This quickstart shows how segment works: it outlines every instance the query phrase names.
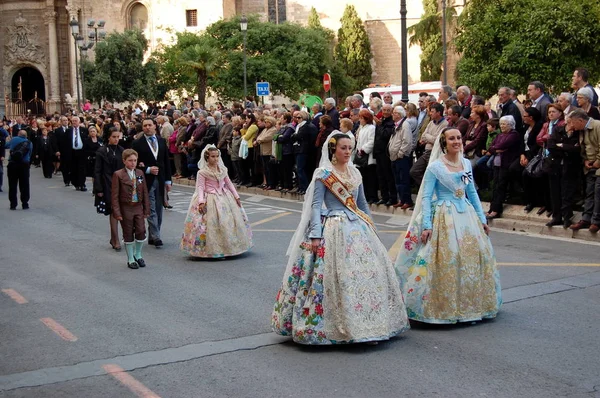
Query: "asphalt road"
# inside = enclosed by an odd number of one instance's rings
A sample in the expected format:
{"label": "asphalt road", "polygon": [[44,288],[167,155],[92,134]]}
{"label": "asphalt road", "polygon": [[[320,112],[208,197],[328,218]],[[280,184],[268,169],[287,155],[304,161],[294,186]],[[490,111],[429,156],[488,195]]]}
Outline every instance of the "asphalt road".
{"label": "asphalt road", "polygon": [[[600,345],[598,341],[600,290],[600,263],[597,245],[492,231],[492,238],[500,268],[505,303],[497,319],[472,325],[446,326],[417,326],[397,339],[375,346],[302,347],[270,332],[270,313],[286,264],[285,251],[299,219],[301,203],[251,196],[242,197],[254,229],[255,247],[250,253],[228,260],[191,260],[177,250],[192,189],[177,186],[170,199],[175,209],[165,212],[163,228],[164,248],[145,247],[146,269],[126,269],[126,254],[110,249],[107,218],[96,214],[91,194],[64,187],[60,178],[42,179],[40,169],[33,169],[31,210],[10,211],[6,192],[0,194],[0,290],[0,397],[338,397],[600,397]],[[386,215],[374,215],[383,241],[392,251],[408,219]]]}

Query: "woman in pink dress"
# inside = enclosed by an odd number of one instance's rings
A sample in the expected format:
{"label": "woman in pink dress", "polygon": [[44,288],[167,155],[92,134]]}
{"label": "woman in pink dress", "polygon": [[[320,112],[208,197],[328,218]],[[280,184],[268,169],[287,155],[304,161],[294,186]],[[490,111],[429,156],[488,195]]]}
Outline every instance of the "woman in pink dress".
{"label": "woman in pink dress", "polygon": [[251,229],[237,192],[229,177],[218,150],[214,145],[208,145],[202,152],[196,180],[196,190],[192,198],[184,225],[184,229],[180,249],[193,257],[212,258],[219,258],[238,255],[247,251],[253,246]]}

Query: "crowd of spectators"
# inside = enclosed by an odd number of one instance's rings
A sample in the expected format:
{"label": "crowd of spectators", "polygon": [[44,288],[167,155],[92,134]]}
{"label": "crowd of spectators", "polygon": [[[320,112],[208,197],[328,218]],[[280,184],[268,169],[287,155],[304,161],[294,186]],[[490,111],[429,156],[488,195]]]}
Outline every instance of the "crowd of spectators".
{"label": "crowd of spectators", "polygon": [[[472,164],[479,194],[489,198],[490,206],[487,217],[491,219],[501,217],[505,201],[521,201],[527,213],[538,207],[537,213],[549,215],[548,226],[562,225],[574,229],[588,228],[595,233],[600,227],[600,179],[596,179],[600,164],[600,114],[596,92],[588,81],[588,72],[580,67],[572,75],[573,92],[549,94],[542,82],[532,80],[522,103],[517,92],[509,87],[499,87],[497,107],[467,87],[442,86],[437,96],[422,92],[417,103],[394,102],[391,93],[374,93],[367,99],[359,93],[349,96],[340,107],[332,97],[307,108],[304,103],[289,106],[257,105],[251,96],[226,108],[221,102],[207,108],[189,98],[177,107],[172,101],[162,106],[151,103],[146,106],[139,104],[116,110],[106,101],[101,109],[89,108],[76,116],[52,115],[42,118],[3,120],[0,126],[0,136],[15,136],[24,129],[33,145],[31,165],[41,168],[46,179],[61,172],[66,184],[72,182],[78,190],[87,190],[80,176],[91,176],[96,152],[114,131],[119,133],[119,146],[129,148],[134,140],[142,135],[142,121],[149,118],[155,122],[157,134],[167,142],[175,178],[195,178],[200,153],[209,143],[217,146],[233,181],[239,185],[302,194],[306,191],[326,137],[335,130],[350,135],[355,144],[353,159],[363,176],[366,197],[369,203],[409,209],[414,205],[412,195],[422,180],[434,142],[445,128],[457,128],[463,136],[464,155]],[[86,131],[79,153],[62,149],[64,132],[79,126]],[[579,202],[583,204],[583,220],[572,224],[573,208]]]}

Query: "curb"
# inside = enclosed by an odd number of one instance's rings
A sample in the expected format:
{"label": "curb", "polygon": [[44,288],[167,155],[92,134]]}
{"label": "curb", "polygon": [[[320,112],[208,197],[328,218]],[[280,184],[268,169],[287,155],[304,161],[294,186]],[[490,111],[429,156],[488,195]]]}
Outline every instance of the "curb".
{"label": "curb", "polygon": [[[551,227],[544,226],[550,219],[545,214],[539,215],[536,214],[538,208],[536,208],[529,213],[524,213],[522,205],[504,205],[503,216],[500,218],[489,220],[489,225],[496,229],[520,232],[566,239],[580,240],[600,243],[600,233],[594,234],[590,233],[587,229],[578,231],[574,231],[570,229],[565,229],[561,226]],[[236,187],[239,193],[269,197],[303,202],[303,196],[295,193],[284,193],[272,190],[266,191],[257,187]],[[397,215],[408,217],[412,215],[413,211],[373,204],[369,206],[372,213],[380,215],[388,215],[392,216]],[[184,178],[185,179],[173,179],[174,184],[185,186],[195,186],[195,181]],[[581,218],[581,213],[576,211],[573,221],[576,222]],[[490,205],[488,202],[482,202],[483,209],[488,209]]]}

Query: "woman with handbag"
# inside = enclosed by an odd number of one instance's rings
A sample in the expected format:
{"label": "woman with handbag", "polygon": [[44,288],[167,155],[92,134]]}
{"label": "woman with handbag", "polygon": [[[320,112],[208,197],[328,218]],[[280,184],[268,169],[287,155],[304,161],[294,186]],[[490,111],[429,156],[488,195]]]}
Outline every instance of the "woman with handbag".
{"label": "woman with handbag", "polygon": [[359,114],[359,127],[356,133],[357,138],[356,147],[356,153],[353,160],[354,165],[360,170],[365,188],[365,193],[368,204],[379,202],[378,195],[378,184],[376,164],[373,154],[376,127],[373,123],[374,118],[370,111],[362,108]]}
{"label": "woman with handbag", "polygon": [[488,116],[484,106],[480,105],[476,105],[471,108],[470,118],[472,122],[467,132],[463,138],[464,150],[464,157],[470,160],[473,169],[477,162],[480,157],[480,155],[485,146],[488,134],[487,125]]}
{"label": "woman with handbag", "polygon": [[546,159],[548,175],[550,187],[550,194],[552,205],[552,220],[545,225],[551,227],[562,224],[564,229],[568,228],[572,223],[574,200],[579,183],[579,178],[581,170],[581,148],[579,140],[579,131],[574,130],[568,119],[565,126],[555,127],[547,139],[547,155]]}
{"label": "woman with handbag", "polygon": [[[563,109],[559,104],[548,104],[547,111],[548,121],[543,126],[540,132],[537,136],[536,141],[537,145],[542,148],[542,155],[544,159],[544,165],[548,165],[547,157],[549,153],[547,149],[547,142],[549,137],[555,130],[560,128],[564,129],[565,124]],[[537,214],[542,215],[545,209],[547,212],[547,216],[550,217],[553,212],[551,206],[546,208],[541,208]],[[548,180],[546,177],[545,181],[548,188]],[[548,190],[546,187],[546,193]]]}
{"label": "woman with handbag", "polygon": [[98,131],[95,125],[91,125],[88,129],[88,137],[84,141],[84,150],[86,154],[87,159],[86,170],[86,177],[90,177],[94,178],[95,174],[96,153],[103,145],[102,139],[98,137]]}
{"label": "woman with handbag", "polygon": [[[543,160],[541,163],[542,150],[536,141],[537,137],[541,130],[544,124],[542,115],[538,109],[533,107],[527,107],[523,119],[527,129],[523,138],[523,144],[520,156],[511,166],[511,172],[515,175],[522,176],[522,181],[526,205],[524,210],[527,214],[532,211],[534,207],[540,207],[539,214],[543,213],[545,209],[550,207],[548,202],[547,178],[543,172],[541,176],[538,169],[543,167]],[[532,162],[541,162],[538,164],[532,164]]]}
{"label": "woman with handbag", "polygon": [[111,197],[112,179],[114,172],[123,168],[124,164],[122,159],[122,155],[124,148],[118,145],[121,134],[117,128],[113,127],[109,128],[108,144],[100,148],[96,153],[95,165],[94,169],[93,192],[95,196],[95,204],[98,213],[109,216],[110,229],[111,233],[110,243],[113,249],[120,251],[121,249],[118,230],[118,222],[112,213],[111,202]]}

